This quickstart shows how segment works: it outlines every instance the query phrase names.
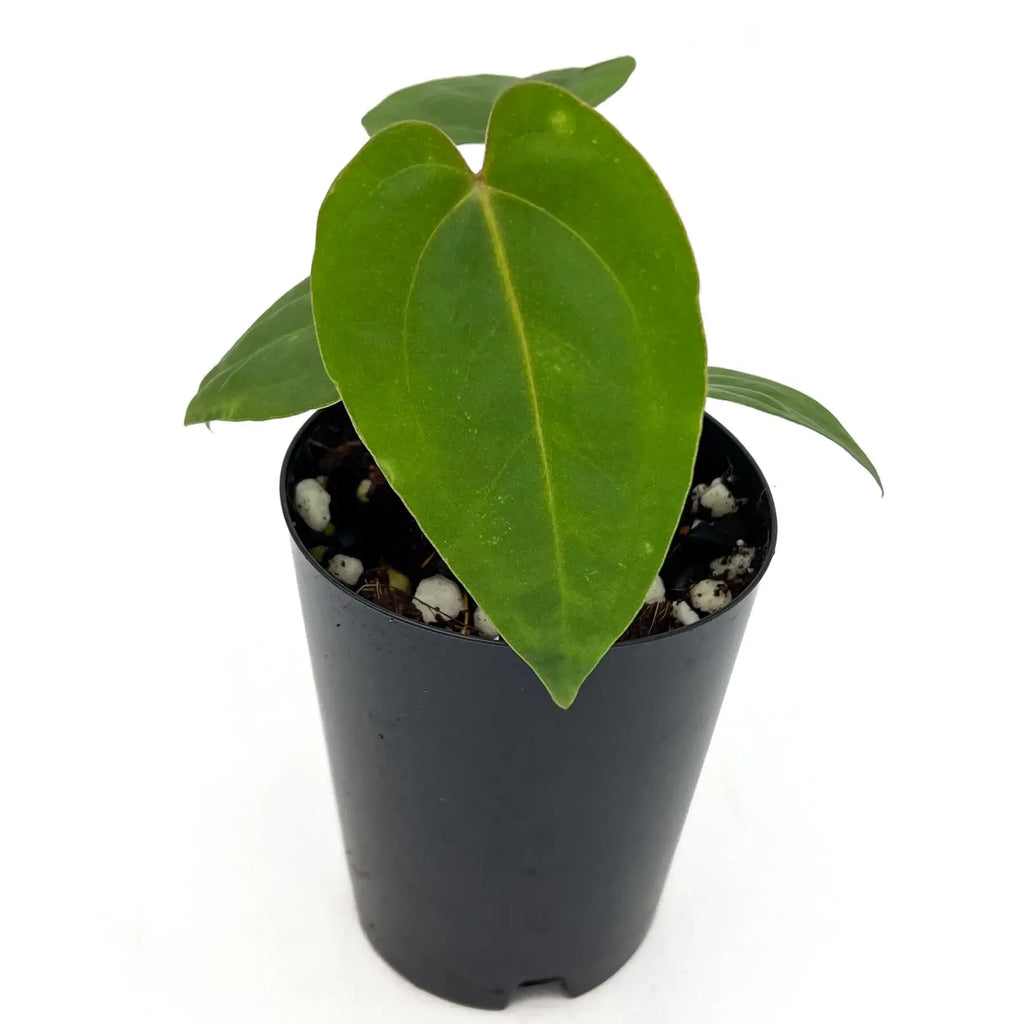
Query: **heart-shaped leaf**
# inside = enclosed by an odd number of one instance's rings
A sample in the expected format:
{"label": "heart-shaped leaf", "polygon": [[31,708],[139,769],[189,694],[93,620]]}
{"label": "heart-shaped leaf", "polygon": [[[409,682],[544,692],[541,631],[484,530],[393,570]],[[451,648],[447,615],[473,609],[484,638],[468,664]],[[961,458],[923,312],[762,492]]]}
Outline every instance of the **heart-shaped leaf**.
{"label": "heart-shaped leaf", "polygon": [[884,489],[878,473],[869,458],[833,414],[811,397],[795,389],[765,378],[723,368],[708,368],[708,397],[735,402],[784,418],[822,434],[839,445],[873,476],[884,495]]}
{"label": "heart-shaped leaf", "polygon": [[332,404],[338,400],[338,391],[323,367],[314,331],[308,278],[288,291],[260,316],[204,378],[186,411],[185,425],[216,420],[263,420],[288,416]]}
{"label": "heart-shaped leaf", "polygon": [[320,212],[311,281],[314,317],[324,362],[367,446],[430,540],[513,648],[532,666],[561,707],[571,704],[584,678],[631,621],[666,553],[689,487],[701,426],[706,387],[705,348],[697,300],[697,274],[684,230],[665,190],[641,156],[592,108],[557,86],[526,82],[504,91],[493,110],[483,171],[474,177],[449,138],[428,124],[405,122],[376,134],[334,182]]}
{"label": "heart-shaped leaf", "polygon": [[391,94],[364,116],[362,122],[367,132],[372,135],[394,124],[408,120],[423,121],[437,126],[457,144],[483,142],[490,113],[499,95],[513,85],[525,81],[541,81],[561,86],[592,106],[596,106],[619,90],[626,82],[635,68],[635,59],[625,56],[581,68],[569,68],[543,72],[525,79],[499,75],[476,75],[433,80],[408,87]]}

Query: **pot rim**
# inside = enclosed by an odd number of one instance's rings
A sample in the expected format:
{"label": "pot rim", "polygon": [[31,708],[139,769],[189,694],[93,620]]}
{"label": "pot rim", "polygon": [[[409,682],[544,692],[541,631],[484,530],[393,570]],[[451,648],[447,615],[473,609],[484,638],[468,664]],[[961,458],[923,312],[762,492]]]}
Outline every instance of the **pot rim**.
{"label": "pot rim", "polygon": [[[399,615],[364,597],[329,573],[325,567],[313,557],[298,533],[295,525],[287,487],[288,470],[294,452],[314,420],[343,403],[339,402],[316,410],[307,418],[294,436],[285,453],[279,478],[279,494],[283,515],[294,545],[318,573],[349,598],[388,618],[400,628],[415,628],[434,636],[449,638],[458,642],[495,646],[495,640],[467,635]],[[698,629],[706,622],[724,615],[748,598],[752,597],[774,556],[777,542],[778,522],[774,498],[763,471],[744,446],[728,428],[704,409],[704,415],[749,462],[759,480],[767,502],[769,517],[769,533],[766,553],[759,568],[740,595],[723,608],[689,625],[676,627],[660,633],[629,640],[616,640],[609,650],[651,643],[682,633]]]}

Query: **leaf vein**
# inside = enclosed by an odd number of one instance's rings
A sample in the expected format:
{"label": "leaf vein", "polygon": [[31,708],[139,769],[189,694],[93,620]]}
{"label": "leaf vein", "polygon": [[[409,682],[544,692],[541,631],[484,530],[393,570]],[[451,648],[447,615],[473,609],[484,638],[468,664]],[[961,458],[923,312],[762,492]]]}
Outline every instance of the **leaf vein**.
{"label": "leaf vein", "polygon": [[408,323],[411,302],[419,277],[423,260],[433,241],[443,226],[473,193],[472,188],[468,188],[466,193],[440,218],[427,238],[418,255],[414,266],[405,300],[402,317],[402,357],[407,397],[421,438],[425,441],[426,435],[416,397],[417,393],[412,385],[410,370],[409,338]]}
{"label": "leaf vein", "polygon": [[523,315],[513,282],[507,254],[488,191],[489,185],[479,188],[481,207],[491,241],[495,260],[518,342],[526,380],[534,427],[541,464],[544,495],[551,526],[554,560],[563,614],[569,603],[564,556],[558,521],[555,491],[550,456],[547,449],[531,349]]}
{"label": "leaf vein", "polygon": [[639,320],[628,293],[619,278],[601,255],[591,244],[588,240],[570,225],[547,209],[522,196],[488,184],[487,188],[493,192],[505,196],[528,206],[553,220],[580,243],[602,267],[614,283],[630,313],[635,326]]}
{"label": "leaf vein", "polygon": [[243,367],[262,354],[273,345],[280,343],[288,343],[305,333],[312,330],[312,325],[305,325],[295,330],[282,335],[275,335],[259,345],[254,350],[232,365],[225,366],[219,371],[215,370],[207,380],[203,382],[202,389],[215,388],[222,390],[234,375]]}

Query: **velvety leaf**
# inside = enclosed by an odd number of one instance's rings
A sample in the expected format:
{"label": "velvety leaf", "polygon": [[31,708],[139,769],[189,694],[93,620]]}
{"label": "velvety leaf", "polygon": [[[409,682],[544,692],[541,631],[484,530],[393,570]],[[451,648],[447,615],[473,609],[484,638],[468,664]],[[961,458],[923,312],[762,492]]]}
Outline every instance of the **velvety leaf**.
{"label": "velvety leaf", "polygon": [[324,361],[365,443],[430,540],[510,644],[535,670],[560,705],[569,706],[585,677],[630,622],[663,560],[687,495],[702,421],[706,359],[693,257],[677,214],[659,181],[637,152],[593,109],[560,88],[529,82],[504,91],[493,110],[483,171],[474,177],[447,136],[429,125],[407,121],[375,135],[335,182],[320,211],[312,275],[313,311]]}
{"label": "velvety leaf", "polygon": [[814,430],[838,444],[872,475],[884,494],[884,489],[877,471],[868,457],[834,415],[814,399],[795,389],[768,379],[728,369],[712,367],[708,370],[708,397],[731,401],[773,414]]}
{"label": "velvety leaf", "polygon": [[262,314],[203,379],[186,412],[185,425],[216,420],[262,420],[289,416],[338,402],[338,392],[323,366],[314,331],[310,302],[309,283],[307,278],[288,291]]}
{"label": "velvety leaf", "polygon": [[372,135],[394,124],[408,120],[423,121],[437,126],[457,144],[483,142],[491,109],[500,94],[516,83],[532,80],[552,83],[566,89],[592,106],[596,106],[619,90],[635,68],[635,59],[625,56],[582,68],[571,68],[542,72],[527,79],[498,75],[475,75],[434,80],[404,88],[390,95],[362,118],[363,127]]}

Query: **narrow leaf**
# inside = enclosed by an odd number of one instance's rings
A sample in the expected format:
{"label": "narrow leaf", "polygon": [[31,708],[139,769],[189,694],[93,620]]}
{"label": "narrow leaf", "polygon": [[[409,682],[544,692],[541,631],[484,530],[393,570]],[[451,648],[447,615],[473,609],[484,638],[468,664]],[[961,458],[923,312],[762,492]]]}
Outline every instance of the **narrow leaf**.
{"label": "narrow leaf", "polygon": [[407,121],[376,134],[334,183],[321,209],[312,274],[313,311],[324,361],[369,449],[428,537],[513,648],[533,667],[560,706],[570,706],[582,682],[633,617],[663,560],[689,486],[702,421],[706,358],[698,306],[696,269],[683,227],[659,180],[635,150],[592,108],[554,85],[526,82],[503,92],[492,113],[483,172],[474,178],[445,134],[425,124]]}
{"label": "narrow leaf", "polygon": [[390,95],[363,117],[362,122],[368,134],[372,135],[394,124],[408,120],[424,121],[441,129],[457,144],[483,142],[490,113],[499,95],[514,84],[530,80],[548,82],[564,88],[592,106],[596,106],[619,90],[626,82],[635,68],[635,59],[625,56],[582,68],[569,68],[543,72],[526,79],[500,75],[465,76],[428,81],[402,89]]}
{"label": "narrow leaf", "polygon": [[878,473],[868,457],[834,415],[814,399],[795,389],[768,379],[728,369],[712,367],[708,369],[709,397],[735,402],[784,418],[813,430],[837,443],[873,476],[884,495],[884,489]]}
{"label": "narrow leaf", "polygon": [[203,379],[185,414],[185,425],[216,420],[262,420],[289,416],[338,402],[338,391],[323,367],[315,336],[310,302],[309,283],[307,278],[288,291],[262,314]]}

